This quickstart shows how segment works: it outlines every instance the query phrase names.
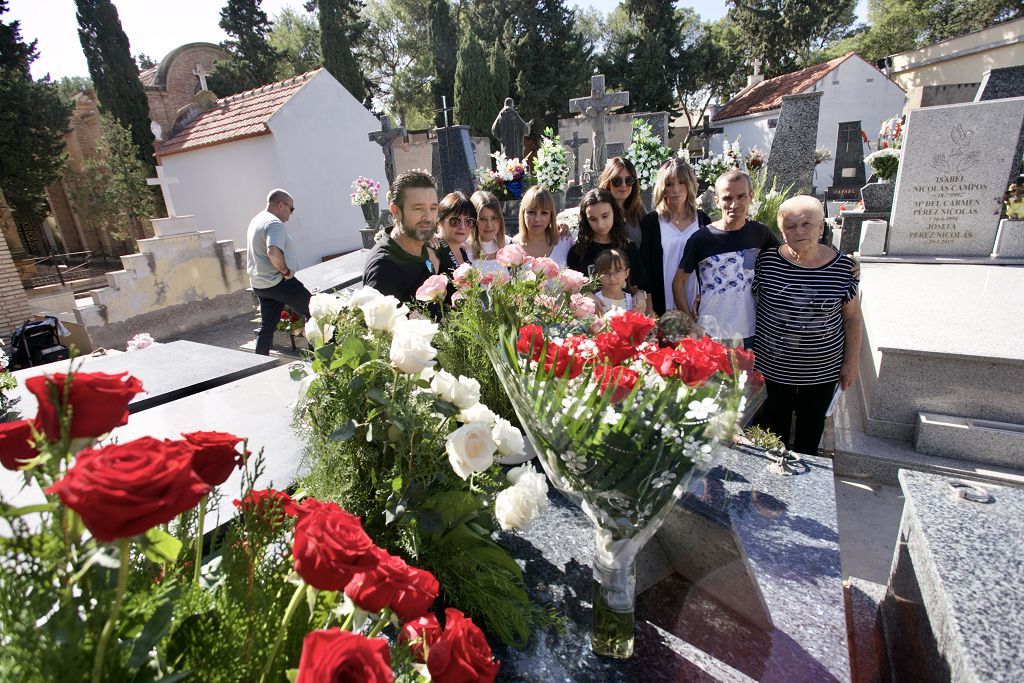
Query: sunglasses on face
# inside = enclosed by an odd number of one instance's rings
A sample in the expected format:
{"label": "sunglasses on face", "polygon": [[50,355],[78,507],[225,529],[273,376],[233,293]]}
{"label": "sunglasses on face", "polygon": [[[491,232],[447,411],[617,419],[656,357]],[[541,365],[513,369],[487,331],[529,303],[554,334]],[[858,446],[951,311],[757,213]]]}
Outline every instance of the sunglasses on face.
{"label": "sunglasses on face", "polygon": [[294,213],[295,209],[295,207],[294,206],[290,206],[287,204],[283,202],[280,203],[282,204],[288,208],[290,214]]}
{"label": "sunglasses on face", "polygon": [[477,222],[475,218],[468,217],[451,216],[445,219],[449,226],[453,227],[457,227],[460,223],[464,223],[471,228],[475,226]]}
{"label": "sunglasses on face", "polygon": [[615,187],[620,187],[624,184],[628,187],[632,187],[636,180],[633,176],[627,176],[623,178],[621,177],[615,177],[611,179],[611,184]]}

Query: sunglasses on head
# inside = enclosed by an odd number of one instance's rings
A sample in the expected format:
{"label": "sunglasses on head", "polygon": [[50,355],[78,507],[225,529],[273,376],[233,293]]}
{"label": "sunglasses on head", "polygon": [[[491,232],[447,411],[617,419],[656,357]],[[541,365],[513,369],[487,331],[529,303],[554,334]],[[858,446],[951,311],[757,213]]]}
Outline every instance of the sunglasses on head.
{"label": "sunglasses on head", "polygon": [[458,226],[461,222],[465,222],[466,225],[471,228],[475,226],[477,222],[475,218],[463,216],[450,216],[445,219],[449,226],[454,227]]}
{"label": "sunglasses on head", "polygon": [[627,176],[623,178],[617,176],[611,179],[611,184],[615,187],[620,187],[624,184],[628,187],[632,187],[636,180],[633,176]]}

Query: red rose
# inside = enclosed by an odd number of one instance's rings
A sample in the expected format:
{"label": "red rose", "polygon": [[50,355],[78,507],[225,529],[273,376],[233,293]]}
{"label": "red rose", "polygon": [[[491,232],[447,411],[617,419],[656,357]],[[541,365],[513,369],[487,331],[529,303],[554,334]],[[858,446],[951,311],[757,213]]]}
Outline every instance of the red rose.
{"label": "red rose", "polygon": [[543,329],[540,325],[535,324],[531,324],[520,327],[516,348],[518,353],[530,356],[534,361],[538,360],[544,346],[545,341]]}
{"label": "red rose", "polygon": [[[72,375],[68,401],[72,411],[70,438],[99,437],[128,422],[127,406],[134,396],[142,391],[141,381],[125,372],[118,375],[102,373],[76,373]],[[60,440],[60,414],[58,408],[62,400],[67,374],[57,373],[53,375],[31,377],[26,380],[26,386],[37,398],[38,406],[35,424],[37,430],[45,433],[50,443]],[[55,392],[57,397],[56,405],[51,399],[51,392]]]}
{"label": "red rose", "polygon": [[36,457],[37,453],[31,444],[32,438],[32,424],[26,420],[20,420],[15,422],[0,423],[0,465],[9,470],[19,470],[25,461]]}
{"label": "red rose", "polygon": [[234,499],[233,504],[245,514],[251,514],[263,520],[270,528],[275,528],[283,524],[286,516],[298,516],[298,506],[287,493],[273,489],[265,490],[253,490],[242,500]]}
{"label": "red rose", "polygon": [[280,319],[285,321],[289,320],[290,315],[287,311],[283,310],[282,311],[280,315]]}
{"label": "red rose", "polygon": [[732,373],[732,362],[729,355],[729,349],[718,342],[709,337],[703,337],[698,340],[687,338],[680,340],[680,346],[683,346],[684,342],[692,347],[693,352],[702,353],[710,358],[716,365],[719,370],[728,374]]}
{"label": "red rose", "polygon": [[687,384],[691,386],[695,386],[705,383],[719,368],[718,364],[709,356],[699,351],[695,351],[691,353],[682,352],[683,359],[676,374]]}
{"label": "red rose", "polygon": [[370,570],[378,564],[378,558],[374,553],[375,546],[363,529],[359,518],[346,512],[333,503],[307,499],[298,507],[299,519],[294,532],[293,554],[295,570],[307,583],[321,590],[339,591],[344,588],[356,573]]}
{"label": "red rose", "polygon": [[212,486],[217,486],[225,482],[237,465],[241,466],[247,454],[240,454],[236,449],[236,445],[244,440],[240,437],[222,432],[194,432],[181,435],[196,449],[193,458],[193,467],[200,478]]}
{"label": "red rose", "polygon": [[594,342],[597,346],[600,357],[607,360],[612,365],[620,365],[636,355],[636,348],[626,340],[621,337],[615,332],[602,332],[595,336]]}
{"label": "red rose", "polygon": [[582,360],[579,355],[569,348],[554,342],[549,342],[545,349],[544,366],[545,371],[553,371],[555,377],[572,379],[579,375],[583,366]]}
{"label": "red rose", "polygon": [[740,348],[734,348],[729,351],[730,357],[741,371],[746,371],[750,373],[754,371],[755,355],[753,351]]}
{"label": "red rose", "polygon": [[489,646],[481,630],[461,612],[449,607],[446,611],[445,629],[439,638],[429,646],[427,665],[432,680],[436,683],[494,682],[500,667],[500,662],[494,660]]}
{"label": "red rose", "polygon": [[638,313],[629,311],[613,316],[609,321],[612,328],[618,335],[634,346],[642,342],[656,325],[656,320]]}
{"label": "red rose", "polygon": [[678,375],[679,366],[686,356],[676,349],[672,348],[660,348],[645,354],[645,358],[655,369],[662,377],[673,377]]}
{"label": "red rose", "polygon": [[602,394],[613,391],[612,402],[617,403],[623,400],[633,389],[639,378],[638,374],[632,369],[622,366],[598,365],[594,370],[594,376],[599,381]]}
{"label": "red rose", "polygon": [[415,620],[405,623],[399,635],[399,641],[408,644],[417,662],[425,663],[424,647],[428,649],[440,636],[442,632],[441,627],[433,613],[429,613]]}
{"label": "red rose", "polygon": [[79,452],[73,465],[62,478],[47,489],[46,493],[57,494],[65,505],[78,513],[93,536],[105,542],[140,534],[159,524],[165,523],[195,506],[212,488],[192,470],[193,447],[185,441],[158,440],[151,437],[143,437],[134,441]]}
{"label": "red rose", "polygon": [[370,571],[357,573],[345,588],[345,592],[355,603],[368,612],[378,612],[389,606],[401,620],[406,621],[422,616],[433,602],[439,592],[439,584],[430,572],[410,566],[400,558],[389,554],[380,548],[374,549],[380,563]]}
{"label": "red rose", "polygon": [[338,628],[310,632],[305,636],[299,663],[296,683],[376,683],[381,682],[392,683],[394,679],[388,643],[384,638],[370,638]]}

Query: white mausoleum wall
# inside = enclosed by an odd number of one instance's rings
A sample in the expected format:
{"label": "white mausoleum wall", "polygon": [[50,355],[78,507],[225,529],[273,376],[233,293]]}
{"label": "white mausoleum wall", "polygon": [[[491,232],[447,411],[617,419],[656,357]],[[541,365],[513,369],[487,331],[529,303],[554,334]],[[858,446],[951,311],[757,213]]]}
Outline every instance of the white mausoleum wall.
{"label": "white mausoleum wall", "polygon": [[216,230],[218,240],[232,239],[238,248],[246,248],[246,230],[251,217],[264,208],[267,191],[285,184],[276,148],[270,134],[172,155],[160,158],[167,176],[178,178],[178,184],[169,185],[177,215],[194,215],[196,224],[203,230]]}
{"label": "white mausoleum wall", "polygon": [[322,71],[311,79],[273,115],[268,123],[285,187],[295,198],[296,211],[287,225],[290,235],[295,242],[299,260],[295,268],[304,268],[321,262],[322,257],[362,248],[359,229],[366,226],[360,208],[351,204],[350,183],[359,175],[371,177],[382,184],[379,202],[383,205],[388,187],[384,171],[384,157],[380,147],[368,139],[368,134],[381,128],[379,121],[327,72]]}

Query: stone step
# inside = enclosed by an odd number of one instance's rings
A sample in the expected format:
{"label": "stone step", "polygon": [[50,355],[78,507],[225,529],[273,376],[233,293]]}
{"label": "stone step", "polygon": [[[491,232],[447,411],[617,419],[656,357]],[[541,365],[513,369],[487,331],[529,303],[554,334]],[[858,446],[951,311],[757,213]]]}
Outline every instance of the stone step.
{"label": "stone step", "polygon": [[981,464],[1018,469],[1024,469],[1024,425],[922,412],[918,413],[913,442],[917,452],[927,455],[967,460]]}
{"label": "stone step", "polygon": [[898,473],[900,469],[934,472],[956,478],[963,478],[1001,483],[1014,486],[1024,486],[1024,469],[1006,467],[924,454],[914,450],[911,444],[902,440],[875,436],[865,433],[862,407],[855,391],[847,391],[841,397],[834,415],[833,429],[836,449],[834,463],[836,475],[867,479],[894,486],[898,484]]}

